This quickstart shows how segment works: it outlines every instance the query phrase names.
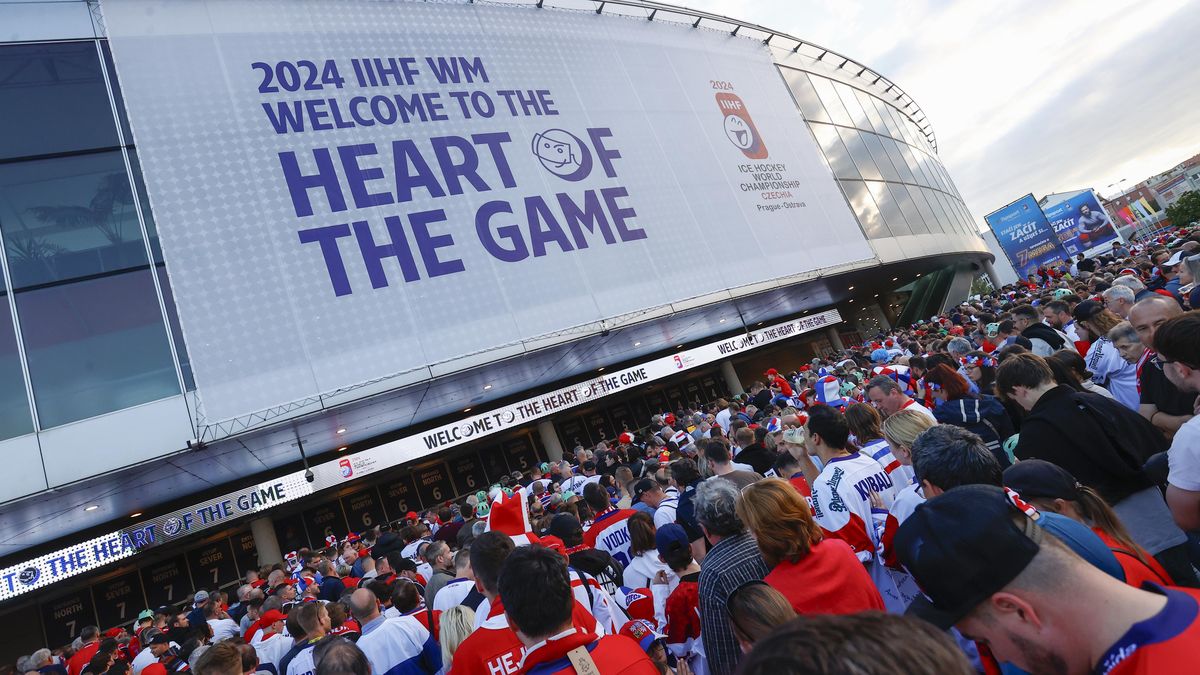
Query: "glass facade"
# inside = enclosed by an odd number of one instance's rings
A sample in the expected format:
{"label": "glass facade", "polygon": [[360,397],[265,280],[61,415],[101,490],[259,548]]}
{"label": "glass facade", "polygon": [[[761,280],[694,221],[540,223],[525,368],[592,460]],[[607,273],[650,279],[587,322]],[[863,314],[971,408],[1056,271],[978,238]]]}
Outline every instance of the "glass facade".
{"label": "glass facade", "polygon": [[[13,133],[0,134],[0,234],[4,257],[0,320],[0,439],[50,428],[179,394],[191,381],[169,287],[132,140],[115,85],[115,72],[103,42],[89,41],[0,45],[0,118]],[[180,358],[173,357],[172,340]]]}
{"label": "glass facade", "polygon": [[793,68],[780,66],[782,74],[828,163],[869,239],[931,234],[957,234],[977,236],[977,229],[957,190],[937,158],[935,149],[922,131],[902,111],[883,99],[839,81]]}

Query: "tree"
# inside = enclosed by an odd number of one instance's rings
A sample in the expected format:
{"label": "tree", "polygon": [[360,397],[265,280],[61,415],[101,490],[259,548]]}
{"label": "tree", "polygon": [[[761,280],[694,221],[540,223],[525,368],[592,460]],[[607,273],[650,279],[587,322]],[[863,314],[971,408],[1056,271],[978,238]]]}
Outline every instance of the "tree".
{"label": "tree", "polygon": [[1173,225],[1177,227],[1186,227],[1200,220],[1200,192],[1194,191],[1187,191],[1181,195],[1179,199],[1166,208],[1166,215]]}

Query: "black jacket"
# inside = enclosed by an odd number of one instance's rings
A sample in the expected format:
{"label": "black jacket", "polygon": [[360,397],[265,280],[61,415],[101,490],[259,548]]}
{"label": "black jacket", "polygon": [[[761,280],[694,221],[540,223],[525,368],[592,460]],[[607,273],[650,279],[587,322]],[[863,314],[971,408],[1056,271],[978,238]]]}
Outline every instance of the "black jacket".
{"label": "black jacket", "polygon": [[1095,489],[1112,505],[1155,483],[1142,469],[1149,456],[1166,450],[1169,445],[1162,434],[1140,415],[1115,401],[1096,394],[1076,391],[1068,386],[1058,386],[1043,395],[1022,422],[1018,444],[1014,452],[1019,459],[1039,458],[1058,465],[1073,475],[1078,481]]}
{"label": "black jacket", "polygon": [[761,444],[755,443],[740,451],[737,455],[734,461],[740,463],[750,465],[755,472],[764,475],[773,468],[775,461],[777,457],[775,453],[769,450]]}
{"label": "black jacket", "polygon": [[1031,340],[1036,339],[1040,339],[1047,343],[1053,351],[1061,350],[1066,344],[1066,342],[1059,332],[1048,326],[1039,322],[1035,322],[1021,332],[1021,336]]}

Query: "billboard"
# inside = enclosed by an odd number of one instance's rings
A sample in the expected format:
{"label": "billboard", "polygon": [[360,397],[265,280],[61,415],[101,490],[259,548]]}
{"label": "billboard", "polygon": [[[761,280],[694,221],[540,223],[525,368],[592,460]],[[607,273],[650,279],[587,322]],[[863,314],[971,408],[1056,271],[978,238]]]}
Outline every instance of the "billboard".
{"label": "billboard", "polygon": [[1061,200],[1057,200],[1044,206],[1042,210],[1058,238],[1065,253],[1070,256],[1101,248],[1107,249],[1115,241],[1119,241],[1119,236],[1113,223],[1093,190],[1090,189],[1070,194]]}
{"label": "billboard", "polygon": [[522,342],[698,296],[875,257],[761,41],[681,26],[580,12],[461,2],[103,0],[102,9],[207,422],[234,418],[461,357],[512,352]]}
{"label": "billboard", "polygon": [[1024,278],[1035,271],[1041,265],[1063,260],[1065,255],[1058,239],[1034,197],[1030,194],[986,216],[985,220],[993,231],[1002,250],[1020,276]]}

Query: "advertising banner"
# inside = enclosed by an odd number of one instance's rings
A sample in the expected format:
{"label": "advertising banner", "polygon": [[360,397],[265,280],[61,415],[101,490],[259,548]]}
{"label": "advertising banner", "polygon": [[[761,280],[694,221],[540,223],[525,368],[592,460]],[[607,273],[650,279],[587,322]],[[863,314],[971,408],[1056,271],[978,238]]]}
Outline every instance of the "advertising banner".
{"label": "advertising banner", "polygon": [[1058,239],[1034,197],[1030,194],[986,216],[985,220],[994,232],[1001,248],[1022,279],[1035,271],[1039,266],[1063,260],[1066,255]]}
{"label": "advertising banner", "polygon": [[711,293],[874,257],[761,40],[681,26],[580,12],[472,3],[305,0],[102,0],[105,22],[206,419],[212,423],[561,331]]}
{"label": "advertising banner", "polygon": [[1070,196],[1063,200],[1046,205],[1042,210],[1059,240],[1065,253],[1071,256],[1094,249],[1111,247],[1109,246],[1120,238],[1112,221],[1100,203],[1095,191],[1088,189]]}

